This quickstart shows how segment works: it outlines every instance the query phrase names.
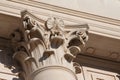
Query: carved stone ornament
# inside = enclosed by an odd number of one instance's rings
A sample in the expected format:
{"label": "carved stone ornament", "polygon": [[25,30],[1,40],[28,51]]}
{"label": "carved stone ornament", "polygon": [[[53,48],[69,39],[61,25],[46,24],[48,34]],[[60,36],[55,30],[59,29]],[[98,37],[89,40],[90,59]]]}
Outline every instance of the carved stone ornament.
{"label": "carved stone ornament", "polygon": [[[65,29],[65,25],[63,20],[59,18],[53,17],[47,19],[49,20],[45,21],[36,17],[30,13],[26,11],[22,12],[23,27],[25,27],[21,31],[23,35],[18,35],[18,33],[14,32],[14,35],[22,36],[23,40],[20,39],[22,38],[17,38],[13,36],[12,38],[17,41],[17,44],[13,46],[17,47],[16,49],[15,47],[15,52],[13,58],[17,59],[21,65],[23,69],[22,68],[22,72],[24,72],[24,76],[20,75],[26,80],[57,80],[68,80],[66,79],[73,80],[78,80],[76,74],[80,74],[81,73],[80,66],[74,66],[73,61],[73,60],[76,56],[78,54],[81,52],[80,46],[83,45],[85,45],[85,43],[88,39],[88,31],[87,29],[83,30],[80,28],[81,29],[72,30],[72,29],[66,32]],[[14,41],[13,42],[14,44]]]}

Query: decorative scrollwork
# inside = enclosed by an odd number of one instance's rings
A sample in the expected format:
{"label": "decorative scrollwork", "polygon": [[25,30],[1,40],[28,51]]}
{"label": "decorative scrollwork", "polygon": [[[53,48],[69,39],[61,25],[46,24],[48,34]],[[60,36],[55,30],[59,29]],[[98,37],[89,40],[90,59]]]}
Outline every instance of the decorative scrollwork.
{"label": "decorative scrollwork", "polygon": [[[27,46],[17,46],[18,45],[17,43],[15,47],[18,47],[16,48],[14,56],[15,56],[20,59],[24,59],[19,61],[24,68],[24,70],[28,75],[30,74],[37,69],[42,67],[51,66],[57,65],[69,68],[71,70],[76,73],[76,74],[81,73],[81,68],[80,70],[79,66],[75,66],[71,63],[73,63],[73,60],[81,51],[80,45],[85,45],[85,43],[88,39],[88,30],[76,29],[78,30],[72,30],[72,29],[67,32],[63,29],[65,29],[65,25],[63,20],[59,18],[53,17],[47,19],[49,20],[41,22],[40,23],[40,19],[29,13],[28,15],[27,13],[22,16],[24,29],[21,34],[20,31],[15,31],[12,35],[11,34],[13,43],[15,41],[19,43],[22,42]],[[25,38],[24,40],[21,38]],[[21,57],[23,58],[19,58],[19,56]],[[24,37],[21,37],[22,36]]]}

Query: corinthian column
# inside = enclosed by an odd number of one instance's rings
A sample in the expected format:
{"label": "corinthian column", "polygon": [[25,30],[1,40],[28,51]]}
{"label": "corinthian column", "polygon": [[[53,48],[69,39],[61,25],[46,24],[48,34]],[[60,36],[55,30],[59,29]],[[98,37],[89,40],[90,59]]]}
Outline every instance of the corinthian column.
{"label": "corinthian column", "polygon": [[[73,29],[65,30],[65,25],[63,20],[55,17],[49,18],[46,21],[36,17],[33,15],[25,11],[26,12],[22,12],[23,28],[21,29],[15,30],[11,35],[11,40],[14,46],[14,50],[15,52],[13,56],[13,58],[17,60],[19,63],[21,67],[20,76],[21,77],[26,80],[78,80],[77,75],[81,73],[80,65],[72,61],[76,56],[77,54],[81,52],[80,46],[83,45],[84,45],[88,38],[87,33],[88,28],[84,27],[82,27],[78,29]],[[84,29],[81,28],[86,28]]]}

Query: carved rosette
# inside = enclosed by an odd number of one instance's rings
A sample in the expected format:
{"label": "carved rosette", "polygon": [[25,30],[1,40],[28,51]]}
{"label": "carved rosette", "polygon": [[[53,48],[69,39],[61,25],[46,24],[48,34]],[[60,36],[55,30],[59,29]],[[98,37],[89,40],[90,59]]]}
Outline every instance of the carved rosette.
{"label": "carved rosette", "polygon": [[[20,64],[22,68],[20,72],[20,76],[21,76],[26,80],[47,80],[47,78],[45,76],[49,75],[50,76],[50,80],[54,80],[58,77],[60,77],[56,79],[60,80],[64,79],[77,80],[77,78],[76,74],[80,74],[81,72],[81,70],[79,64],[73,62],[73,60],[76,56],[78,54],[81,52],[80,46],[83,45],[85,45],[85,43],[88,39],[88,31],[87,29],[83,30],[81,29],[71,30],[66,32],[64,29],[65,29],[65,25],[63,20],[59,18],[53,17],[47,19],[49,20],[45,21],[43,20],[38,18],[31,14],[25,11],[25,12],[22,13],[23,27],[25,27],[21,30],[16,30],[11,34],[11,38],[14,48],[15,54],[14,52],[13,58],[17,60]],[[61,77],[60,74],[64,74],[65,75],[63,78],[59,78]],[[52,76],[56,76],[55,78]]]}

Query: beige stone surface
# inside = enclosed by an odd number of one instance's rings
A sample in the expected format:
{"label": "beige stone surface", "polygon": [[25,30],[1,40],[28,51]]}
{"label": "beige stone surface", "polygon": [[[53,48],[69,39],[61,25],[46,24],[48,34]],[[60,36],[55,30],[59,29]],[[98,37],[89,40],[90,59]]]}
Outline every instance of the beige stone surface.
{"label": "beige stone surface", "polygon": [[112,18],[119,19],[120,21],[120,15],[119,17],[120,12],[119,9],[120,5],[120,1],[118,0],[113,1],[115,0],[103,0],[105,1],[97,0],[91,0],[93,1],[85,0],[73,0],[75,1],[71,0],[63,0],[65,1],[61,0],[60,1],[54,0],[49,0],[51,1],[45,0],[32,0],[35,1],[41,2],[54,5],[67,8],[72,9],[79,11],[86,12],[93,14],[100,15],[100,16],[104,16]]}
{"label": "beige stone surface", "polygon": [[[1,0],[0,3],[0,61],[0,79],[13,80],[18,79],[18,75],[26,80],[49,80],[47,79],[53,80],[57,79],[60,80],[64,79],[77,80],[92,80],[120,80],[118,79],[120,68],[119,70],[120,64],[120,34],[119,5],[119,1],[107,0],[103,1],[97,0],[99,1],[93,0],[94,1],[82,0],[68,0],[62,1],[50,0],[52,1],[44,0]],[[13,62],[17,60],[21,63],[16,67],[10,62]],[[29,12],[22,15],[21,19],[21,11],[28,10]],[[77,61],[79,64],[72,62],[76,55],[77,57]],[[27,15],[30,19],[30,21],[23,20]],[[89,32],[88,37],[85,32],[88,28],[89,25]],[[18,68],[18,71],[14,72],[12,71],[16,68]],[[13,61],[10,59],[14,57]],[[84,27],[86,29],[80,29]],[[85,43],[88,39],[88,41],[85,45]],[[21,23],[24,22],[24,25]],[[95,3],[95,5],[91,4]],[[88,38],[89,35],[89,40]]]}

